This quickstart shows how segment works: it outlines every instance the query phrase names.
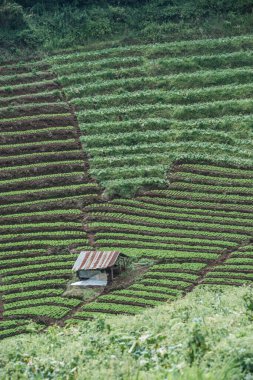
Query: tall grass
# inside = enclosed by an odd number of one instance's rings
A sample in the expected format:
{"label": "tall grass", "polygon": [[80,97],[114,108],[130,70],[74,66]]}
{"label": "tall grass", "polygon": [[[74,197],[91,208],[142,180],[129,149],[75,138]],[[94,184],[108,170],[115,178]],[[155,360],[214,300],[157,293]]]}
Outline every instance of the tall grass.
{"label": "tall grass", "polygon": [[0,344],[0,379],[11,380],[23,379],[82,380],[91,379],[154,380],[248,380],[253,378],[253,331],[251,306],[253,298],[252,289],[244,287],[237,288],[229,287],[199,287],[197,290],[172,304],[162,305],[155,309],[146,311],[136,316],[99,317],[92,321],[76,322],[69,320],[69,325],[63,329],[55,326],[42,333],[34,334],[34,324],[28,327],[33,333],[4,340]]}

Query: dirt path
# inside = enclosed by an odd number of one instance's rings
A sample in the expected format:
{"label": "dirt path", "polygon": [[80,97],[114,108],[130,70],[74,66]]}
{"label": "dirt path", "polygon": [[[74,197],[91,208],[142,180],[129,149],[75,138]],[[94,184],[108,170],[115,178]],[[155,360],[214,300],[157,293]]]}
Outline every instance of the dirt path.
{"label": "dirt path", "polygon": [[232,253],[233,253],[243,247],[251,243],[252,241],[250,238],[249,240],[244,242],[240,245],[235,248],[231,249],[228,249],[215,260],[213,261],[208,265],[203,268],[199,273],[199,277],[196,283],[195,283],[190,286],[185,290],[185,294],[191,291],[196,287],[201,284],[202,284],[205,279],[207,274],[213,270],[216,267],[223,264],[231,257]]}

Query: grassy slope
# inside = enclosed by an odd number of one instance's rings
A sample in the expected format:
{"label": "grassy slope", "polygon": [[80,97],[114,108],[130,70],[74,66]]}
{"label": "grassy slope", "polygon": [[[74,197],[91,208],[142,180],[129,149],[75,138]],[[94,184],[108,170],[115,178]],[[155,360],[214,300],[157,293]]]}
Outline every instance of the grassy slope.
{"label": "grassy slope", "polygon": [[0,379],[10,380],[32,379],[71,380],[102,379],[106,378],[128,380],[159,380],[165,379],[204,380],[248,380],[253,378],[253,352],[252,343],[253,337],[252,314],[246,304],[252,306],[253,298],[252,289],[227,287],[214,289],[200,288],[189,294],[184,298],[168,305],[159,306],[156,310],[148,310],[136,316],[101,318],[64,329],[52,327],[45,333],[37,335],[31,334],[8,339],[0,344]]}

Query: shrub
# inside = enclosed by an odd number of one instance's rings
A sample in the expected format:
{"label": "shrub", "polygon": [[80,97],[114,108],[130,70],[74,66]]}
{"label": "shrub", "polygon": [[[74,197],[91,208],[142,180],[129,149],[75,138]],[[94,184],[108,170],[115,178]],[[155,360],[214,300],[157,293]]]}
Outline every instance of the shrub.
{"label": "shrub", "polygon": [[0,5],[0,24],[3,29],[24,29],[27,25],[27,24],[24,17],[24,12],[22,6],[15,3],[15,2],[8,0],[1,2]]}

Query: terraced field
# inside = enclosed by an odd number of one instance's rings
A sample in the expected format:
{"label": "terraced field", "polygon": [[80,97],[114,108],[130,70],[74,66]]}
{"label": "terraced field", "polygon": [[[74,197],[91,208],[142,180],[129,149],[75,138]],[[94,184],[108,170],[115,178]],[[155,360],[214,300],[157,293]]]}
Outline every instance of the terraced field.
{"label": "terraced field", "polygon": [[132,192],[142,185],[166,186],[168,167],[176,160],[183,159],[200,162],[204,159],[221,164],[231,163],[252,166],[253,160],[252,147],[253,69],[253,39],[251,35],[231,38],[145,45],[121,46],[92,51],[82,51],[54,56],[49,60],[65,91],[67,97],[76,110],[82,135],[81,140],[90,157],[91,172],[110,194],[119,194],[123,196]]}
{"label": "terraced field", "polygon": [[67,248],[79,246],[89,246],[88,238],[82,226],[81,205],[96,201],[99,186],[87,174],[88,167],[79,141],[76,120],[46,64],[38,63],[33,65],[6,65],[0,70],[1,118],[0,195],[0,256],[2,300],[1,310],[3,319],[0,323],[2,337],[24,331],[28,319],[32,318],[39,323],[49,323],[62,317],[81,302],[77,299],[68,299],[61,296],[71,275],[71,269],[74,257]]}
{"label": "terraced field", "polygon": [[106,250],[114,247],[130,256],[154,259],[156,263],[136,282],[128,288],[114,291],[108,295],[100,296],[97,301],[84,306],[82,310],[75,314],[75,318],[85,318],[96,312],[119,313],[134,313],[145,307],[169,300],[184,294],[200,284],[242,285],[252,283],[253,277],[253,170],[241,169],[201,164],[176,164],[171,171],[169,189],[143,191],[134,199],[116,199],[110,202],[86,206],[85,210],[89,216],[88,228],[95,236],[97,248]]}
{"label": "terraced field", "polygon": [[[253,102],[253,36],[240,36],[231,38],[145,45],[122,46],[113,42],[111,47],[94,50],[82,49],[54,54],[34,62],[8,63],[0,69],[1,164],[0,169],[0,255],[2,300],[0,304],[2,337],[23,332],[30,317],[38,323],[48,324],[64,319],[76,320],[106,313],[123,313],[132,314],[165,301],[173,300],[201,284],[239,285],[253,283],[253,152],[252,148]],[[132,256],[152,259],[154,263],[135,283],[101,296],[94,302],[83,304],[76,298],[69,299],[61,296],[71,275],[71,267],[76,257],[70,250],[74,248],[118,250]],[[120,196],[106,201],[108,195]],[[101,190],[105,190],[105,196],[101,197]]]}

